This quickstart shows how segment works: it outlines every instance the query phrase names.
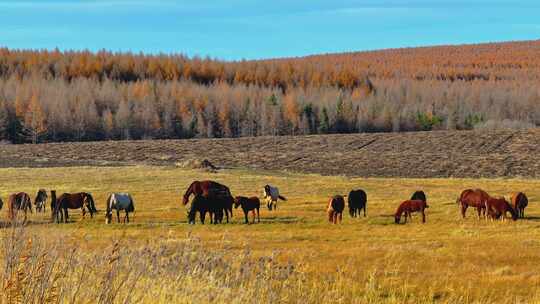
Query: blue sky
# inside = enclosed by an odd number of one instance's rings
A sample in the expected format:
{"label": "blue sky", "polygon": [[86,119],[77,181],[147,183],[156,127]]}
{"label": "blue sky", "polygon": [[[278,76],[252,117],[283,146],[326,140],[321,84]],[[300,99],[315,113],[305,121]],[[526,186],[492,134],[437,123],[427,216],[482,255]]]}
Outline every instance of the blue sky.
{"label": "blue sky", "polygon": [[75,0],[11,1],[0,0],[0,46],[29,49],[78,49],[126,51],[153,53],[180,53],[192,56],[197,55],[230,60],[307,55],[311,54],[414,46],[514,40],[540,39],[540,0],[355,0],[333,1],[311,0],[268,0],[264,1],[226,0],[173,1],[111,0],[79,1]]}

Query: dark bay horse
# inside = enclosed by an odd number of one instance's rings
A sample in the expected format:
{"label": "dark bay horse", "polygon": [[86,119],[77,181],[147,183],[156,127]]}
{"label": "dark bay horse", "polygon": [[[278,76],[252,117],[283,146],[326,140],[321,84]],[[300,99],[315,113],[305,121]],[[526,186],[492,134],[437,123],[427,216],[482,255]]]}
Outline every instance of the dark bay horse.
{"label": "dark bay horse", "polygon": [[357,190],[351,190],[348,195],[347,200],[348,198],[348,204],[349,212],[350,216],[354,218],[360,215],[360,210],[363,210],[364,216],[365,218],[366,216],[367,202],[367,195],[365,191],[363,190],[359,189]]}
{"label": "dark bay horse", "polygon": [[502,218],[503,222],[505,220],[507,211],[511,214],[513,221],[517,220],[518,215],[512,207],[506,200],[504,197],[498,198],[493,198],[489,197],[485,203],[488,217],[492,219],[492,220]]}
{"label": "dark bay horse", "polygon": [[8,199],[8,210],[9,218],[13,221],[16,217],[19,210],[22,210],[24,213],[24,220],[26,223],[27,215],[27,210],[30,210],[30,213],[32,213],[31,199],[29,195],[23,192],[18,192],[20,193],[15,193],[10,195]]}
{"label": "dark bay horse", "polygon": [[[231,196],[208,198],[204,196],[200,195],[195,195],[191,203],[190,209],[188,211],[188,224],[195,224],[196,213],[199,212],[200,216],[200,220],[203,225],[206,217],[206,213],[208,213],[210,217],[210,222],[214,224],[222,223],[225,211],[228,207],[233,205],[234,200]],[[230,221],[227,215],[227,223]]]}
{"label": "dark bay horse", "polygon": [[97,212],[93,198],[91,194],[84,192],[78,193],[64,193],[56,199],[54,203],[51,202],[51,205],[55,204],[52,210],[52,221],[56,220],[58,224],[62,221],[67,224],[69,216],[68,213],[68,209],[81,209],[83,217],[84,219],[86,212],[87,208],[89,212],[92,219],[93,218],[93,214]]}
{"label": "dark bay horse", "polygon": [[512,195],[511,199],[511,203],[517,213],[519,218],[524,218],[524,210],[528,205],[528,199],[526,195],[522,192],[517,192]]}
{"label": "dark bay horse", "polygon": [[462,192],[460,196],[456,201],[457,204],[460,204],[462,217],[465,218],[467,207],[473,207],[477,209],[479,219],[483,215],[485,216],[486,211],[485,206],[485,202],[491,197],[488,193],[480,189],[467,189]]}
{"label": "dark bay horse", "polygon": [[251,210],[253,218],[252,223],[255,223],[255,214],[256,212],[258,222],[260,223],[260,213],[259,215],[260,207],[261,203],[258,197],[250,197],[236,196],[234,199],[234,208],[238,208],[240,205],[244,213],[245,219],[245,223],[247,224],[249,223],[248,218],[248,214]]}
{"label": "dark bay horse", "polygon": [[405,216],[405,224],[407,221],[407,216],[412,220],[411,214],[415,212],[420,212],[422,215],[422,223],[426,223],[425,209],[429,207],[425,201],[419,200],[408,200],[401,203],[395,213],[395,223],[398,224],[401,222],[401,217],[403,213]]}
{"label": "dark bay horse", "polygon": [[415,191],[411,197],[410,200],[420,200],[426,202],[427,202],[426,196],[424,192],[420,190],[416,191]]}
{"label": "dark bay horse", "polygon": [[45,212],[46,206],[46,202],[48,197],[45,189],[39,189],[37,193],[35,198],[34,203],[36,210],[36,212],[41,212],[41,211]]}
{"label": "dark bay horse", "polygon": [[[227,224],[229,221],[229,215],[231,218],[233,214],[232,209],[234,200],[228,187],[219,183],[212,181],[206,180],[204,181],[193,181],[190,185],[183,196],[183,205],[187,205],[189,198],[192,194],[195,196],[200,196],[198,206],[207,205],[205,208],[201,207],[209,212],[214,221],[221,222],[224,214],[227,219]],[[193,209],[193,207],[189,209]]]}
{"label": "dark bay horse", "polygon": [[329,201],[327,209],[328,217],[329,222],[336,224],[342,221],[342,216],[345,205],[344,197],[341,195],[334,195]]}

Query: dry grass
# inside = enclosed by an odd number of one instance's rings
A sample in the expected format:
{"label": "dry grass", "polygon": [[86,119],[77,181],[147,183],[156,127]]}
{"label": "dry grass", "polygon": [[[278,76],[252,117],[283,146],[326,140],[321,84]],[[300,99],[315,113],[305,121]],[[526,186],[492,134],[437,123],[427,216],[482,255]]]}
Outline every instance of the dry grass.
{"label": "dry grass", "polygon": [[[179,302],[190,303],[213,302],[286,302],[319,303],[323,302],[390,303],[494,303],[538,302],[540,298],[540,268],[538,264],[540,253],[540,208],[536,203],[540,197],[540,181],[515,179],[476,180],[458,179],[366,179],[241,170],[223,170],[215,174],[174,168],[137,166],[114,168],[94,168],[0,169],[1,196],[5,199],[9,191],[28,191],[33,196],[39,187],[59,191],[89,191],[94,194],[98,209],[102,209],[109,191],[127,191],[132,193],[136,202],[136,212],[130,225],[105,225],[103,211],[94,219],[81,220],[79,210],[71,213],[73,222],[65,225],[49,224],[49,214],[33,214],[24,230],[5,228],[0,230],[3,240],[2,265],[3,302],[11,300],[27,303],[58,302]],[[261,211],[261,224],[244,225],[240,210],[236,210],[233,224],[187,226],[184,210],[180,202],[180,194],[193,179],[211,178],[229,185],[233,194],[258,195],[264,183],[276,184],[289,200],[279,204],[277,212]],[[461,189],[480,186],[495,195],[506,195],[515,190],[527,192],[531,203],[526,211],[527,219],[514,222],[479,222],[470,211],[467,220],[461,220],[455,200]],[[342,225],[331,225],[326,222],[324,210],[328,196],[360,187],[368,192],[368,218],[355,219],[345,218]],[[426,190],[430,207],[426,224],[420,224],[417,216],[409,225],[395,225],[391,216],[400,200],[406,198],[416,189]],[[8,212],[2,210],[0,217],[5,221]]]}

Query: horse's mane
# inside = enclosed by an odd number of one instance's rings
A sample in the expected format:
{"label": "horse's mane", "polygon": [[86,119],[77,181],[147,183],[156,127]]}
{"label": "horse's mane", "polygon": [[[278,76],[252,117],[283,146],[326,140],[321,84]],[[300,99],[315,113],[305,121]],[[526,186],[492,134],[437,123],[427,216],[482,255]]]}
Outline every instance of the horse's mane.
{"label": "horse's mane", "polygon": [[97,212],[97,209],[96,209],[94,200],[91,194],[86,192],[85,191],[84,196],[89,199],[89,202],[90,206],[88,207],[92,208],[93,213],[94,212]]}

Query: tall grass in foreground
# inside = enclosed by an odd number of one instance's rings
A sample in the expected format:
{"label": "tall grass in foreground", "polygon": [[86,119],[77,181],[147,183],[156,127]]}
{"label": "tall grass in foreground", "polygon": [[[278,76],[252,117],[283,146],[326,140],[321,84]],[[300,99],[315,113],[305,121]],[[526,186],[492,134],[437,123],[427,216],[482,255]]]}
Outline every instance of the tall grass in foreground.
{"label": "tall grass in foreground", "polygon": [[[435,303],[442,296],[429,290],[422,294],[411,294],[408,290],[406,280],[401,280],[395,288],[381,287],[378,280],[383,276],[394,277],[393,265],[387,265],[386,269],[377,269],[361,271],[349,267],[337,268],[335,274],[322,276],[305,275],[303,264],[290,261],[282,261],[276,253],[257,257],[247,248],[235,253],[227,247],[226,241],[217,249],[206,249],[197,237],[187,235],[185,239],[164,239],[156,243],[128,247],[122,240],[116,241],[99,253],[87,253],[75,246],[65,244],[61,239],[65,236],[45,237],[32,234],[23,227],[6,228],[2,233],[2,270],[0,276],[2,284],[1,303],[274,303],[321,303],[325,302],[340,303]],[[451,303],[471,302],[463,291],[456,291],[455,295],[444,295],[444,302]],[[475,303],[487,303],[494,302],[487,291],[484,301]]]}

